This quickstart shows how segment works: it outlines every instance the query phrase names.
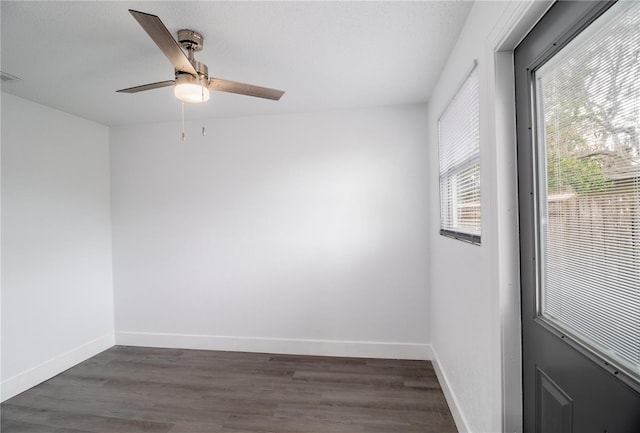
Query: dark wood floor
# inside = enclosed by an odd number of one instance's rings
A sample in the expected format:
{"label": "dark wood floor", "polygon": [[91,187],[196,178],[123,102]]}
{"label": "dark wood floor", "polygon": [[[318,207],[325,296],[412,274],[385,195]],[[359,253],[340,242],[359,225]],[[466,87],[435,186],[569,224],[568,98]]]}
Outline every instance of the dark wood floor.
{"label": "dark wood floor", "polygon": [[319,432],[352,433],[442,433],[457,432],[430,362],[299,356],[145,348],[116,346],[5,402],[1,407],[1,433],[83,433],[90,432],[113,433],[152,432],[193,433]]}

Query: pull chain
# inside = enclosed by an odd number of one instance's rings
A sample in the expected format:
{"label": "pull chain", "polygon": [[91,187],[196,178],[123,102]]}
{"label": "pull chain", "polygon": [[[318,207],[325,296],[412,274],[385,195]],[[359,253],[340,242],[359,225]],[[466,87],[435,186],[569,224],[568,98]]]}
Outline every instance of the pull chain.
{"label": "pull chain", "polygon": [[185,129],[184,104],[184,100],[181,104],[182,118],[182,140],[184,143],[185,139]]}
{"label": "pull chain", "polygon": [[[184,101],[182,101],[181,104],[181,125],[182,129],[181,136],[182,141],[185,142],[186,140],[185,126]],[[206,127],[202,125],[201,133],[203,137],[206,136]]]}

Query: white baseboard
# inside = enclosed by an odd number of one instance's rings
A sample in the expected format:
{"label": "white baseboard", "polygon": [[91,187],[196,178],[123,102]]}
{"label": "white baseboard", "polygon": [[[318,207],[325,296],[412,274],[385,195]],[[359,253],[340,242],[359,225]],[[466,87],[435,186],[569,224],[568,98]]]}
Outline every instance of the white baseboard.
{"label": "white baseboard", "polygon": [[451,412],[458,431],[460,433],[470,433],[467,421],[450,386],[446,375],[440,365],[435,348],[432,347],[431,353],[432,357],[431,361],[442,389]]}
{"label": "white baseboard", "polygon": [[282,339],[272,338],[228,337],[224,336],[175,334],[130,332],[116,332],[115,336],[116,344],[133,346],[190,349],[232,351],[266,353],[330,356],[426,360],[431,360],[431,344],[336,341]]}
{"label": "white baseboard", "polygon": [[218,336],[127,332],[118,332],[114,334],[110,333],[61,354],[34,367],[30,368],[7,379],[0,384],[0,401],[4,401],[39,384],[105,350],[116,344],[134,346],[191,349],[252,352],[286,354],[403,359],[432,360],[431,345],[427,344],[308,340],[279,339],[271,338],[224,337]]}
{"label": "white baseboard", "polygon": [[45,381],[81,362],[111,347],[115,344],[114,333],[109,333],[79,346],[13,376],[3,381],[0,387],[0,401],[4,401]]}

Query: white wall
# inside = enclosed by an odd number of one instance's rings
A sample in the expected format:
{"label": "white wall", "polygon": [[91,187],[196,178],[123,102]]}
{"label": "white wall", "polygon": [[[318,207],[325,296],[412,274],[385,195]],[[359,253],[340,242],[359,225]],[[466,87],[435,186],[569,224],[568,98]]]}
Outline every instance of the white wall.
{"label": "white wall", "polygon": [[6,399],[113,345],[113,310],[109,182],[108,129],[95,123],[3,93],[2,98],[2,315],[2,400]]}
{"label": "white wall", "polygon": [[118,127],[111,129],[111,153],[115,299],[117,342],[127,344],[300,353],[429,358],[428,230],[426,106],[410,106],[356,111],[223,119],[206,122],[207,137],[200,136],[201,122],[187,123],[187,141],[181,143],[179,123]]}
{"label": "white wall", "polygon": [[[500,328],[495,269],[497,262],[494,246],[498,228],[492,222],[495,215],[490,189],[493,181],[492,163],[487,156],[487,149],[493,145],[487,132],[488,112],[492,107],[487,104],[487,82],[491,80],[484,48],[491,29],[507,3],[475,3],[457,44],[448,61],[430,101],[429,118],[431,129],[430,177],[431,229],[431,255],[432,343],[435,359],[454,401],[450,401],[459,429],[463,432],[501,432],[500,411]],[[478,60],[480,91],[480,115],[482,243],[478,246],[438,235],[439,226],[438,155],[437,119],[472,68],[474,59]]]}
{"label": "white wall", "polygon": [[[438,82],[429,104],[430,183],[431,241],[431,325],[434,362],[460,431],[481,433],[510,432],[521,431],[520,320],[518,269],[516,145],[514,128],[513,71],[511,52],[548,6],[548,2],[475,2],[459,39]],[[474,60],[478,61],[480,85],[480,135],[482,230],[482,244],[478,246],[439,236],[438,150],[437,119],[470,71]]]}

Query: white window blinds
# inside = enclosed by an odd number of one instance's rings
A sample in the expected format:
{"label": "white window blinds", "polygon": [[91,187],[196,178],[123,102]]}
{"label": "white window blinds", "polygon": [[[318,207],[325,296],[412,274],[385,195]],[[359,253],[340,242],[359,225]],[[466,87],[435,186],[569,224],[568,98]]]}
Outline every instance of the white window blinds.
{"label": "white window blinds", "polygon": [[620,2],[557,54],[553,59],[536,72],[540,146],[539,150],[541,227],[540,254],[542,260],[540,306],[542,315],[585,345],[640,379],[640,2]]}
{"label": "white window blinds", "polygon": [[441,116],[438,122],[439,140],[440,198],[441,234],[480,244],[481,224],[480,185],[479,136],[479,105],[477,64],[475,66]]}

